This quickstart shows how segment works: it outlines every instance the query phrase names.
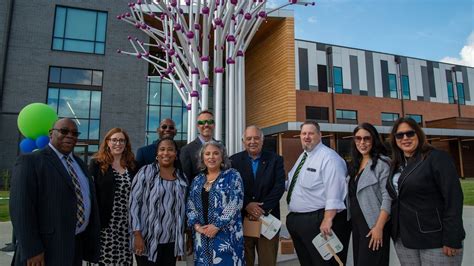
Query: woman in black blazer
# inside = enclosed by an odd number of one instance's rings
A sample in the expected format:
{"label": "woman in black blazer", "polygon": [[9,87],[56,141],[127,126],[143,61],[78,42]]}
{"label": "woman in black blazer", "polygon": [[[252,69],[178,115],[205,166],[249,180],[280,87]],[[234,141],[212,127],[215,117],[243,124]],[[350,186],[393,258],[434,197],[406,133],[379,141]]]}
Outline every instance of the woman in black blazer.
{"label": "woman in black blazer", "polygon": [[462,257],[463,240],[465,236],[462,219],[463,197],[458,174],[452,158],[446,153],[434,148],[426,142],[426,137],[420,126],[413,120],[409,118],[400,118],[395,123],[391,132],[391,143],[393,154],[390,179],[387,183],[387,190],[393,199],[391,211],[392,223],[392,235],[398,257],[402,265],[461,265]]}
{"label": "woman in black blazer", "polygon": [[101,246],[100,255],[100,264],[111,265],[132,265],[132,255],[130,250],[129,223],[129,199],[131,187],[131,181],[135,174],[135,162],[128,135],[122,128],[112,128],[106,135],[100,146],[99,150],[93,157],[89,166],[89,171],[95,183],[101,226],[100,242]]}

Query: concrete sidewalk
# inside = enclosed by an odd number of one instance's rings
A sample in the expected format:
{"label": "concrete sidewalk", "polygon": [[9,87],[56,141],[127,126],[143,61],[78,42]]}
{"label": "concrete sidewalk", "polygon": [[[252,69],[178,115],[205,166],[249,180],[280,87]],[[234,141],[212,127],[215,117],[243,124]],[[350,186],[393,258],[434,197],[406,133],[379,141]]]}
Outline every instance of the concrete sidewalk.
{"label": "concrete sidewalk", "polygon": [[[474,255],[473,251],[474,243],[474,206],[465,206],[463,214],[464,227],[466,231],[466,238],[464,242],[465,250],[464,249],[463,265],[466,266],[474,265]],[[4,247],[6,243],[11,242],[11,233],[12,227],[10,222],[0,222],[0,248]],[[279,255],[278,260],[278,266],[295,266],[299,265],[296,255]],[[10,264],[13,256],[12,252],[8,253],[0,252],[0,265],[5,266]],[[399,261],[393,248],[393,243],[391,243],[390,265],[400,265]],[[350,248],[348,257],[347,266],[353,266],[352,255],[352,245],[350,244],[349,248]],[[284,225],[287,211],[286,202],[282,204],[282,221]],[[186,262],[181,262],[176,265],[182,266],[186,265]],[[192,265],[192,261],[188,260],[188,265]]]}

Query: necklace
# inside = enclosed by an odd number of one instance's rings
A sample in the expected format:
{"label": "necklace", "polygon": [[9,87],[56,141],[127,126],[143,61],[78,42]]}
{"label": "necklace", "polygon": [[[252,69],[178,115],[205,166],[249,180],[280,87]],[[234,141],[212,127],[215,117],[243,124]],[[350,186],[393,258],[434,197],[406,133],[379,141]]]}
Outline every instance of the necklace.
{"label": "necklace", "polygon": [[206,182],[203,187],[207,193],[208,192],[209,192],[211,188],[213,183],[218,179],[216,177],[214,180],[210,181],[206,181]]}

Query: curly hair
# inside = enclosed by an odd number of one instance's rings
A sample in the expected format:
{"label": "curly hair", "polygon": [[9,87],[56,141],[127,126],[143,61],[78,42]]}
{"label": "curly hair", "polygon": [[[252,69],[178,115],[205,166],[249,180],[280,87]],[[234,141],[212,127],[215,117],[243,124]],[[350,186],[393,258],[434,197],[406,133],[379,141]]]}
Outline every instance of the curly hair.
{"label": "curly hair", "polygon": [[135,164],[135,158],[131,148],[130,140],[128,134],[121,128],[113,128],[108,131],[100,145],[98,152],[93,155],[93,157],[97,162],[100,166],[101,171],[103,175],[108,169],[110,167],[114,160],[106,141],[110,140],[111,136],[116,133],[121,133],[124,135],[126,142],[124,150],[121,157],[121,163],[120,161],[122,167],[134,170],[136,165]]}
{"label": "curly hair", "polygon": [[229,158],[227,154],[225,146],[220,142],[212,140],[211,141],[204,143],[201,148],[199,153],[198,164],[200,170],[206,173],[207,173],[207,168],[205,164],[204,165],[204,160],[203,158],[205,149],[209,146],[213,146],[218,148],[222,156],[222,161],[220,169],[223,170],[229,169],[231,167],[231,163]]}

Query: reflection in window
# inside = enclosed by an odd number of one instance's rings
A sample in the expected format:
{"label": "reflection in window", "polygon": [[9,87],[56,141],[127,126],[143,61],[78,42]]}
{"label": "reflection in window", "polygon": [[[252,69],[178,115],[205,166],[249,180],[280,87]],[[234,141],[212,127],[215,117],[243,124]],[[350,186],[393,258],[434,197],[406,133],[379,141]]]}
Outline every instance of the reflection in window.
{"label": "reflection in window", "polygon": [[337,109],[336,112],[336,119],[337,123],[346,124],[357,124],[357,111],[349,110],[341,110]]}
{"label": "reflection in window", "polygon": [[105,53],[105,41],[107,18],[107,13],[105,12],[57,6],[56,9],[52,48],[54,50],[71,51],[88,53],[103,54]]}
{"label": "reflection in window", "polygon": [[102,80],[103,72],[98,70],[93,70],[73,68],[57,67],[50,67],[50,71],[49,82],[52,83],[70,84],[92,86],[102,86]]}
{"label": "reflection in window", "polygon": [[334,92],[337,93],[343,93],[343,85],[342,68],[340,67],[333,67],[334,81]]}
{"label": "reflection in window", "polygon": [[402,75],[402,89],[403,99],[408,100],[410,99],[410,90],[409,81],[409,77],[405,75]]}
{"label": "reflection in window", "polygon": [[457,83],[457,88],[458,100],[459,104],[464,105],[465,105],[465,101],[464,88],[463,83]]}
{"label": "reflection in window", "polygon": [[389,74],[389,84],[390,98],[398,98],[397,90],[397,86],[396,75],[394,74]]}
{"label": "reflection in window", "polygon": [[447,84],[448,100],[449,103],[451,104],[455,103],[454,92],[453,87],[453,83],[450,81],[448,81]]}
{"label": "reflection in window", "polygon": [[397,119],[399,118],[399,114],[397,113],[381,113],[381,117],[382,125],[385,126],[392,126]]}
{"label": "reflection in window", "polygon": [[326,107],[306,106],[306,119],[310,120],[314,120],[318,122],[323,122],[328,123],[329,121],[329,109],[330,108]]}
{"label": "reflection in window", "polygon": [[407,114],[407,117],[412,119],[418,123],[418,124],[422,126],[422,120],[423,122],[422,115],[412,114]]}

